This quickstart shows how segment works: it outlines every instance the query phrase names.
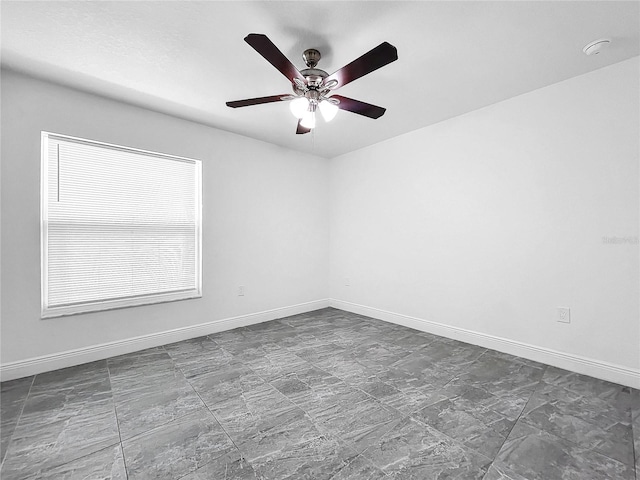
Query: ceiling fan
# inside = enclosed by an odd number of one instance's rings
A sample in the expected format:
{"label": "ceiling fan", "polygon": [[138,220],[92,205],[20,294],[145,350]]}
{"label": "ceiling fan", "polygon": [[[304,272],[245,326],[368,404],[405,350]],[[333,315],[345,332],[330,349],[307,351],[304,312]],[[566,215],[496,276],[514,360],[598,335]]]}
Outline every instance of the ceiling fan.
{"label": "ceiling fan", "polygon": [[294,94],[284,94],[226,102],[227,106],[234,108],[283,101],[290,101],[290,109],[298,119],[296,134],[304,134],[310,132],[316,126],[316,111],[319,110],[326,122],[330,121],[340,109],[375,119],[383,115],[386,109],[381,107],[339,95],[330,95],[332,91],[376,70],[398,59],[396,48],[387,42],[384,42],[337,71],[330,75],[326,72],[316,67],[321,57],[320,51],[313,49],[304,50],[303,57],[307,68],[299,71],[270,40],[266,35],[253,33],[246,36],[245,41],[277,69],[291,82]]}

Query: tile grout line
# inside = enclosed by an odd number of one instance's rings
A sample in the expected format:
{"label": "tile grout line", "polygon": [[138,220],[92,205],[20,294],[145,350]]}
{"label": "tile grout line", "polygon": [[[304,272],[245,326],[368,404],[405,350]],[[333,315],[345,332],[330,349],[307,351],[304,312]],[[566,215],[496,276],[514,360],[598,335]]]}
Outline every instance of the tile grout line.
{"label": "tile grout line", "polygon": [[[531,392],[522,410],[518,416],[515,420],[509,432],[505,437],[503,442],[493,459],[490,465],[491,465],[504,445],[510,434],[513,429],[520,420],[526,408],[534,394],[540,386],[542,382],[542,378],[541,378],[535,388]],[[343,378],[339,376],[327,372],[331,375],[337,378],[341,381],[345,383],[350,387],[356,390],[361,391],[369,397],[373,398],[377,402],[387,406],[385,403],[376,398],[347,381]],[[486,355],[489,355],[491,350],[489,349],[485,349],[482,353],[474,362]],[[542,375],[546,372],[548,365],[542,363],[543,369]],[[452,381],[456,378],[457,375],[454,375],[444,386],[448,385]],[[320,368],[314,363],[316,362],[306,361],[315,367]],[[322,339],[317,337],[314,333],[310,334],[321,341]],[[445,434],[437,430],[442,434],[448,438],[452,438]],[[451,439],[456,443],[460,443],[453,438]],[[293,325],[287,324],[291,327]],[[571,443],[575,443],[570,441],[569,441]],[[407,415],[410,416],[411,414]],[[432,343],[434,342],[429,342]],[[325,369],[320,369],[323,370]],[[488,469],[487,472],[488,474]]]}
{"label": "tile grout line", "polygon": [[337,475],[346,468],[356,462],[359,458],[363,458],[366,462],[374,466],[378,470],[386,477],[390,476],[376,465],[372,462],[364,455],[365,451],[371,447],[367,447],[367,448],[357,455],[349,462],[341,468],[334,472],[327,480],[334,480]]}
{"label": "tile grout line", "polygon": [[[413,412],[404,414],[395,408],[381,401],[381,400],[349,382],[343,378],[330,372],[313,362],[300,357],[294,352],[285,347],[286,350],[300,358],[312,367],[317,369],[329,376],[334,377],[346,385],[353,390],[361,392],[366,396],[368,400],[372,400],[384,408],[389,408],[399,413],[399,422],[394,425],[381,436],[381,438],[395,428],[404,421],[410,418]],[[372,446],[369,446],[359,453],[349,462],[341,468],[332,474],[329,480],[333,479],[341,471],[361,457],[381,472],[386,477],[390,476],[386,472],[370,461],[364,454]],[[333,434],[323,433],[312,416],[303,408],[297,403],[290,399],[274,385],[269,381],[265,380],[263,377],[255,373],[262,378],[281,394],[288,398],[290,402],[305,413],[310,419],[312,423],[318,430],[321,434],[332,438],[336,438]],[[287,376],[288,374],[283,374],[271,380],[275,380]],[[350,446],[354,446],[349,441],[341,440]],[[312,334],[310,334],[319,340],[323,340]],[[449,383],[456,377],[454,376],[448,383]],[[292,372],[297,377],[297,372]],[[455,443],[460,443],[453,439]]]}
{"label": "tile grout line", "polygon": [[[325,433],[319,428],[314,418],[301,406],[288,397],[269,381],[265,380],[273,388],[288,399],[295,407],[301,409],[321,435],[333,439],[339,443],[340,438],[330,433]],[[387,476],[386,472],[374,465],[367,457],[362,454],[371,447],[367,447],[363,451],[359,453],[350,461],[348,463],[332,473],[328,480],[332,480],[341,471],[356,461],[360,457],[364,458],[369,463],[382,472],[386,476]],[[322,368],[309,361],[302,359],[303,360],[314,368],[316,368],[330,376],[332,376],[345,383],[351,388],[361,391],[366,395],[378,403],[382,403],[380,401],[366,392],[352,386],[339,377],[328,372]],[[351,442],[344,440],[341,441],[345,443],[350,447],[355,447]],[[290,374],[284,374],[272,379],[276,380],[284,377]],[[292,372],[297,377],[297,372]],[[391,431],[395,426],[388,430]],[[308,387],[311,389],[314,387]]]}
{"label": "tile grout line", "polygon": [[516,426],[520,420],[526,409],[529,403],[543,382],[543,378],[548,366],[543,364],[544,366],[543,370],[537,385],[533,390],[530,395],[517,418],[514,422],[511,428],[505,437],[505,438],[493,459],[491,464],[485,475],[486,476],[489,470],[497,458],[509,437],[511,433]]}
{"label": "tile grout line", "polygon": [[113,404],[114,412],[116,420],[116,424],[118,429],[118,433],[122,455],[126,478],[128,480],[129,476],[126,459],[125,456],[123,443],[122,436],[120,428],[120,424],[117,411],[117,407],[116,402],[114,396],[110,370],[109,365],[108,358],[106,362],[106,366],[110,385],[110,391]]}
{"label": "tile grout line", "polygon": [[[163,347],[163,348],[169,356],[177,369],[182,373],[186,381],[200,400],[206,409],[217,423],[240,455],[240,460],[244,460],[252,469],[255,475],[257,473],[253,466],[244,456],[242,452],[236,443],[217,417],[200,395],[189,379],[185,375],[183,370],[175,363],[175,361],[169,352]],[[185,474],[185,475],[178,478],[183,478],[196,471],[203,466],[218,460],[216,458],[199,466],[194,470]],[[205,336],[219,347],[224,348],[207,335]]]}
{"label": "tile grout line", "polygon": [[[147,430],[142,431],[128,437],[123,440],[120,433],[121,442],[125,441],[129,441],[137,438],[152,431],[163,427],[173,422],[173,421],[181,419],[193,413],[194,412],[189,412],[182,414],[178,415],[171,419],[147,429]],[[181,369],[178,368],[173,361],[173,359],[165,349],[165,353],[167,353],[175,367],[184,375]],[[164,351],[164,346],[161,346],[152,348],[156,349],[163,349]],[[109,379],[111,384],[111,376],[109,370]],[[119,421],[118,423],[118,428],[120,432]],[[114,397],[114,407],[116,402]],[[137,352],[133,352],[134,355]],[[113,395],[113,389],[112,391],[112,397]],[[116,416],[117,418],[117,411]]]}
{"label": "tile grout line", "polygon": [[[95,451],[92,451],[73,459],[50,468],[58,468],[81,459],[88,457],[94,454],[111,448],[118,444],[114,442],[114,444],[106,446]],[[36,374],[33,378],[26,397],[25,397],[19,418],[21,417],[25,407],[28,398],[30,394],[35,381]],[[128,480],[128,474],[126,471],[126,463],[125,466],[125,474]],[[115,401],[114,403],[114,414],[115,412]],[[116,423],[117,421],[117,413],[116,415]],[[8,450],[8,448],[6,453],[5,451],[5,457]],[[124,460],[124,453],[123,455],[123,462]],[[4,464],[4,458],[3,461]]]}
{"label": "tile grout line", "polygon": [[28,399],[35,381],[37,374],[33,376],[33,377],[26,396],[25,397],[21,407],[20,412],[17,419],[16,418],[16,423],[9,439],[6,450],[3,455],[2,462],[0,462],[0,471],[1,471],[8,454],[11,443],[16,430],[22,417],[26,403]]}
{"label": "tile grout line", "polygon": [[[630,389],[631,400],[630,404],[631,430],[631,436],[633,456],[633,463],[634,473],[636,480],[640,480],[640,466],[638,463],[638,458],[640,457],[640,453],[636,449],[636,436],[640,437],[640,431],[636,433],[636,423],[640,423],[640,390],[636,390],[637,394],[634,395],[634,389]],[[634,397],[637,397],[638,401],[638,422],[634,421]]]}
{"label": "tile grout line", "polygon": [[[253,369],[251,366],[247,365],[243,362],[245,366],[272,388],[285,397],[295,408],[299,408],[310,421],[313,426],[315,427],[319,434],[338,441],[340,439],[332,434],[323,432],[313,417],[301,406],[282,392],[274,385],[273,386],[272,381],[279,379],[291,374],[296,375],[297,379],[297,372],[292,372],[280,375],[270,380],[268,380]],[[326,374],[335,378],[344,383],[349,387],[362,392],[370,399],[371,399],[385,407],[394,408],[384,404],[378,399],[356,387],[353,386],[347,382],[342,378],[335,375],[327,371],[313,362],[307,360],[299,356],[293,351],[290,350],[286,347],[281,347],[286,351],[294,355],[312,367],[317,369]],[[332,475],[329,479],[334,478],[342,470],[353,463],[358,458],[362,456],[367,462],[372,463],[363,454],[370,447],[366,447],[363,451],[359,453],[348,463],[332,473]],[[354,446],[349,441],[341,440],[349,446]],[[225,347],[212,339],[210,339],[223,349]],[[386,477],[387,473],[379,469]],[[312,334],[316,339],[321,340],[319,338]],[[295,328],[295,326],[289,325],[290,327]],[[394,428],[393,426],[389,431]],[[215,416],[216,415],[211,412]]]}
{"label": "tile grout line", "polygon": [[[348,386],[348,387],[361,392],[369,399],[384,407],[393,409],[395,412],[395,408],[390,406],[383,402],[379,399],[372,395],[366,392],[354,385],[347,381],[343,378],[335,375],[327,371],[323,368],[317,365],[315,362],[307,360],[301,357],[298,357],[303,361],[312,367],[317,369],[325,373],[330,376],[334,377]],[[284,374],[280,375],[274,379],[268,380],[262,375],[261,375],[243,361],[241,361],[245,366],[272,388],[282,394],[272,382],[273,380],[281,378],[288,374]],[[312,423],[318,430],[321,435],[327,435],[333,439],[333,435],[323,433],[321,429],[319,429],[316,423],[306,410],[299,405],[288,397],[283,394],[292,405],[300,409],[310,419]],[[220,424],[215,414],[211,411],[208,405],[202,399],[197,391],[193,386],[187,378],[187,381],[205,406]],[[224,350],[224,345],[217,342],[211,336],[207,336],[212,342]],[[400,415],[400,421],[404,420],[410,417],[411,413],[404,415],[400,412],[398,412]],[[240,450],[228,433],[221,424],[222,429],[229,437],[234,445],[240,452]],[[282,347],[284,351],[287,351],[292,354],[298,356],[296,352],[289,349],[285,347]],[[182,370],[175,362],[172,356],[169,354],[175,366],[184,374]],[[365,451],[361,452],[352,459],[352,462],[357,458],[359,458]],[[322,339],[313,334],[310,334],[319,340],[323,340]],[[453,377],[446,383],[450,383],[455,377],[455,374]],[[350,462],[341,468],[344,468],[351,463]],[[339,471],[339,470],[334,473],[334,477]],[[287,324],[288,325],[293,328],[297,327]],[[244,331],[249,329],[243,328],[243,332]],[[362,456],[366,459],[368,457]],[[412,351],[408,352],[412,354]],[[231,355],[235,357],[232,353]]]}
{"label": "tile grout line", "polygon": [[[528,424],[528,425],[546,433],[575,446],[585,448],[573,440],[572,440],[559,435],[546,429],[541,426]],[[624,465],[628,465],[623,461],[615,458],[606,453],[605,453],[594,447],[585,447],[590,450],[613,461]],[[545,385],[552,386],[564,390],[565,392],[572,393],[569,389],[562,385],[548,384],[541,379],[539,383],[545,383]],[[631,418],[631,425],[630,423],[631,432],[632,452],[635,452],[635,446],[633,434],[633,418]],[[542,364],[545,366],[544,370],[545,372],[550,365]],[[535,393],[540,385],[538,385],[534,391]],[[628,388],[623,386],[618,384],[621,388]],[[635,455],[633,461],[635,467]],[[592,423],[585,420],[585,422],[590,424]],[[518,418],[519,421],[521,415]],[[635,476],[635,472],[633,472]]]}

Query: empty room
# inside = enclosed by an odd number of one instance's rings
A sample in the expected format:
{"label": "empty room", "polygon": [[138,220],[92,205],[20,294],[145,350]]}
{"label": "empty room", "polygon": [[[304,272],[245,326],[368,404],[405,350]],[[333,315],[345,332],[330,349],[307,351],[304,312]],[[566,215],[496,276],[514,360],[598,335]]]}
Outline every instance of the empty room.
{"label": "empty room", "polygon": [[640,1],[0,1],[1,57],[0,477],[4,480],[302,480],[640,480]]}

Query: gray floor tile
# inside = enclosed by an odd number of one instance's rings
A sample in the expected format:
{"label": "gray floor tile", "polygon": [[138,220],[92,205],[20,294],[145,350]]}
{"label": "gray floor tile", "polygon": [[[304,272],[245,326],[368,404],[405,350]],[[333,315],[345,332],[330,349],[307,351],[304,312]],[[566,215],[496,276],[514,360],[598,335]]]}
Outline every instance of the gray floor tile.
{"label": "gray floor tile", "polygon": [[221,367],[235,362],[235,357],[221,347],[208,337],[199,337],[194,339],[168,345],[164,347],[177,367],[182,371],[186,378],[191,378],[195,376],[216,372]]}
{"label": "gray floor tile", "polygon": [[277,418],[279,414],[293,410],[301,411],[298,407],[271,385],[264,383],[248,389],[233,397],[229,397],[223,401],[210,404],[209,408],[220,421],[227,427],[231,436],[236,429],[246,435],[249,430],[249,425],[264,420],[272,421]]}
{"label": "gray floor tile", "polygon": [[296,329],[292,335],[282,338],[277,344],[295,353],[308,347],[315,344],[319,345],[325,343],[310,333],[299,331]]}
{"label": "gray floor tile", "polygon": [[504,466],[498,464],[494,462],[483,479],[484,480],[528,480],[528,479],[516,473]]}
{"label": "gray floor tile", "polygon": [[261,478],[322,479],[331,477],[333,473],[343,467],[356,454],[353,450],[331,438],[323,435],[309,417],[296,407],[291,408],[285,404],[280,403],[272,406],[270,412],[262,411],[262,406],[256,411],[257,404],[261,404],[256,391],[253,400],[248,400],[246,411],[235,411],[235,416],[220,419],[222,424],[249,463]]}
{"label": "gray floor tile", "polygon": [[392,478],[413,479],[482,479],[491,463],[490,459],[462,446],[436,430],[409,417],[381,438],[380,442],[365,451],[364,455],[386,473],[393,475]]}
{"label": "gray floor tile", "polygon": [[335,355],[315,363],[315,365],[322,369],[351,384],[357,384],[382,371],[384,366],[371,364],[365,365],[359,361],[351,352],[345,353]]}
{"label": "gray floor tile", "polygon": [[630,407],[630,398],[629,389],[613,383],[550,366],[546,368],[542,381],[547,384],[559,386],[567,390],[599,402],[605,402],[611,407],[625,411]]}
{"label": "gray floor tile", "polygon": [[232,342],[221,344],[222,348],[234,356],[237,361],[245,362],[264,358],[268,352],[268,351],[262,341],[249,340],[239,343],[230,343]]}
{"label": "gray floor tile", "polygon": [[487,350],[484,355],[490,356],[510,362],[518,363],[532,367],[537,368],[545,369],[546,365],[538,362],[521,357],[493,350]]}
{"label": "gray floor tile", "polygon": [[66,402],[63,394],[54,391],[39,393],[28,397],[23,413],[15,430],[2,467],[1,477],[8,480],[26,478],[62,465],[120,442],[117,425],[114,406],[112,399],[89,400]]}
{"label": "gray floor tile", "polygon": [[263,384],[245,392],[240,395],[210,407],[214,414],[233,441],[247,459],[253,461],[259,458],[273,454],[280,449],[282,444],[290,441],[290,437],[302,434],[306,431],[311,431],[313,436],[319,434],[304,412],[273,387],[267,384]]}
{"label": "gray floor tile", "polygon": [[323,422],[342,414],[354,406],[360,403],[371,399],[371,397],[364,392],[340,380],[336,382],[329,382],[312,387],[309,391],[304,391],[293,400],[295,404],[301,408],[317,422]]}
{"label": "gray floor tile", "polygon": [[[583,393],[574,392],[559,386],[542,384],[529,401],[522,418],[524,422],[582,446],[592,449],[625,463],[634,463],[633,440],[630,409],[618,407],[619,403],[629,404],[630,402],[610,402],[597,396],[587,396]],[[621,392],[621,396],[630,396],[630,393]]]}
{"label": "gray floor tile", "polygon": [[217,372],[191,378],[189,382],[197,393],[207,405],[211,408],[223,401],[240,396],[244,392],[254,388],[265,383],[263,379],[246,366],[240,363],[235,363],[219,368]]}
{"label": "gray floor tile", "polygon": [[148,479],[158,480],[162,479],[171,480],[178,479],[227,454],[234,451],[235,447],[220,425],[210,413],[204,409],[175,420],[169,423],[123,442],[123,449],[129,480]]}
{"label": "gray floor tile", "polygon": [[313,388],[318,388],[324,386],[328,386],[345,383],[341,379],[311,364],[307,364],[298,368],[296,371],[275,379],[270,382],[274,386],[283,393],[288,396],[294,396],[298,393]]}
{"label": "gray floor tile", "polygon": [[337,472],[346,466],[356,455],[354,451],[327,436],[320,436],[304,435],[296,442],[289,442],[282,444],[280,449],[273,453],[256,459],[251,462],[258,474],[267,479],[328,480]]}
{"label": "gray floor tile", "polygon": [[336,344],[315,339],[315,341],[310,341],[300,345],[297,347],[289,347],[296,355],[312,364],[317,365],[322,362],[326,361],[330,362],[333,357],[340,356],[348,356],[349,352],[347,348],[340,346]]}
{"label": "gray floor tile", "polygon": [[86,395],[92,397],[105,392],[108,394],[110,390],[109,379],[109,373],[107,369],[107,360],[102,360],[40,374],[35,377],[31,390],[33,394],[44,392],[56,391],[59,393],[64,392],[67,397],[68,401],[80,400],[85,398]]}
{"label": "gray floor tile", "polygon": [[258,338],[265,343],[273,343],[280,344],[281,341],[290,337],[296,333],[296,329],[278,320],[275,320],[269,323],[273,325],[257,324],[246,327],[244,328],[253,338]]}
{"label": "gray floor tile", "polygon": [[181,480],[216,480],[220,479],[229,480],[257,480],[263,478],[258,475],[247,461],[241,456],[240,452],[236,450],[232,451],[218,458],[214,461],[207,463],[193,472],[182,478]]}
{"label": "gray floor tile", "polygon": [[112,480],[127,480],[127,478],[121,444],[119,444],[85,456],[46,471],[39,472],[33,479],[44,480],[66,480],[89,479]]}
{"label": "gray floor tile", "polygon": [[455,371],[442,367],[426,356],[424,351],[428,349],[423,349],[407,356],[391,365],[396,371],[405,373],[416,378],[416,382],[425,387],[440,387],[445,385],[453,379],[456,375]]}
{"label": "gray floor tile", "polygon": [[112,383],[125,383],[128,381],[138,384],[158,382],[156,376],[165,376],[167,371],[176,370],[175,364],[167,352],[162,347],[158,347],[115,357],[108,359],[107,363]]}
{"label": "gray floor tile", "polygon": [[510,394],[516,391],[526,391],[531,392],[537,387],[544,373],[544,368],[534,364],[518,361],[516,356],[513,360],[491,354],[484,354],[469,366],[468,370],[457,376],[448,387],[450,389],[456,386],[462,389],[473,387],[479,387],[495,395]]}
{"label": "gray floor tile", "polygon": [[438,365],[440,369],[445,369],[457,372],[464,371],[469,367],[485,353],[487,349],[473,345],[448,339],[438,339],[429,344],[428,348],[422,349],[419,351],[425,358]]}
{"label": "gray floor tile", "polygon": [[254,372],[267,381],[270,381],[287,374],[296,372],[310,364],[293,353],[283,348],[277,350],[269,352],[263,357],[247,361],[246,365],[251,368]]}
{"label": "gray floor tile", "polygon": [[332,476],[330,480],[384,480],[389,478],[385,473],[362,455],[360,455]]}
{"label": "gray floor tile", "polygon": [[601,480],[633,480],[635,476],[632,465],[626,464],[556,436],[543,430],[538,429],[523,422],[518,422],[496,458],[497,465],[504,465],[514,472],[531,480],[541,480],[556,479],[561,480],[578,479]]}
{"label": "gray floor tile", "polygon": [[198,410],[204,407],[204,403],[184,377],[169,376],[162,384],[152,385],[121,384],[114,388],[113,395],[117,413],[118,423],[122,440],[129,438],[174,420],[187,414]]}
{"label": "gray floor tile", "polygon": [[380,342],[370,342],[351,349],[351,353],[357,361],[366,367],[375,368],[388,366],[405,357],[411,353],[403,349],[394,348],[390,345],[383,346]]}
{"label": "gray floor tile", "polygon": [[363,337],[359,332],[352,328],[343,328],[337,329],[334,327],[328,326],[326,330],[320,335],[316,333],[315,336],[325,343],[349,350],[359,347],[363,344]]}
{"label": "gray floor tile", "polygon": [[106,360],[36,375],[7,449],[1,472],[2,479],[38,477],[49,470],[103,449],[119,442],[119,437]]}
{"label": "gray floor tile", "polygon": [[493,424],[505,420],[513,421],[517,420],[532,397],[534,391],[516,389],[509,391],[501,390],[499,394],[494,394],[485,389],[486,385],[474,384],[466,385],[462,389],[455,379],[439,392],[454,402],[456,408],[466,412],[478,419],[488,424]]}
{"label": "gray floor tile", "polygon": [[380,437],[396,426],[401,420],[401,414],[395,410],[385,406],[373,399],[366,399],[357,403],[338,403],[339,408],[328,409],[317,416],[313,417],[322,431],[332,436],[342,439],[350,445],[359,453],[378,442]]}
{"label": "gray floor tile", "polygon": [[2,462],[14,431],[28,394],[34,379],[32,376],[2,383],[0,394],[0,402],[1,406],[0,413],[0,436],[1,440],[0,457],[0,463]]}
{"label": "gray floor tile", "polygon": [[484,420],[477,418],[458,406],[455,400],[446,399],[416,412],[412,416],[423,423],[441,432],[489,458],[494,458],[500,449],[515,422],[503,417],[494,422],[494,418],[488,417]]}
{"label": "gray floor tile", "polygon": [[[400,391],[407,392],[420,391],[429,397],[433,397],[434,392],[439,391],[443,385],[450,382],[453,377],[447,373],[441,380],[431,382],[430,374],[431,364],[425,361],[427,370],[423,371],[418,368],[394,365],[376,374],[376,379],[392,385]],[[423,375],[426,371],[427,375]]]}
{"label": "gray floor tile", "polygon": [[255,340],[255,335],[252,335],[251,332],[243,328],[236,328],[236,329],[219,332],[207,336],[217,344],[221,346],[230,345],[236,345],[241,344],[247,342],[251,342]]}
{"label": "gray floor tile", "polygon": [[116,409],[121,439],[126,439],[152,429],[204,407],[203,402],[185,378],[182,372],[163,349],[147,350],[139,355],[133,354],[109,360],[108,364],[111,375],[111,386]]}
{"label": "gray floor tile", "polygon": [[271,418],[263,417],[263,421],[258,424],[251,423],[248,430],[233,429],[230,433],[232,438],[245,458],[257,469],[261,465],[280,455],[285,453],[295,445],[321,437],[322,435],[310,419],[298,410],[287,410],[287,421],[272,422]]}
{"label": "gray floor tile", "polygon": [[348,312],[328,308],[125,355],[2,384],[2,448],[6,455],[0,474],[4,480],[85,478],[201,480],[208,479],[340,480],[471,479],[498,480],[640,480],[640,392],[608,382]]}
{"label": "gray floor tile", "polygon": [[384,338],[380,339],[382,344],[388,344],[398,346],[409,352],[412,352],[418,350],[427,346],[437,339],[436,335],[431,335],[423,333],[417,333],[408,329],[397,330],[397,334],[394,329],[391,333],[384,334]]}

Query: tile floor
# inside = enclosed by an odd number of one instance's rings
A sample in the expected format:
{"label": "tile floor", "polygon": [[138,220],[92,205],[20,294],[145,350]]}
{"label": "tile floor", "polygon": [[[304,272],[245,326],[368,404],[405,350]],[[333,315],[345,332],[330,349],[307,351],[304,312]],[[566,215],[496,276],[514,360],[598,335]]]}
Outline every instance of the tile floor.
{"label": "tile floor", "polygon": [[326,309],[31,377],[2,383],[2,479],[169,479],[197,480],[238,479],[389,479],[636,480],[640,480],[640,395],[638,391],[519,358],[334,309]]}

